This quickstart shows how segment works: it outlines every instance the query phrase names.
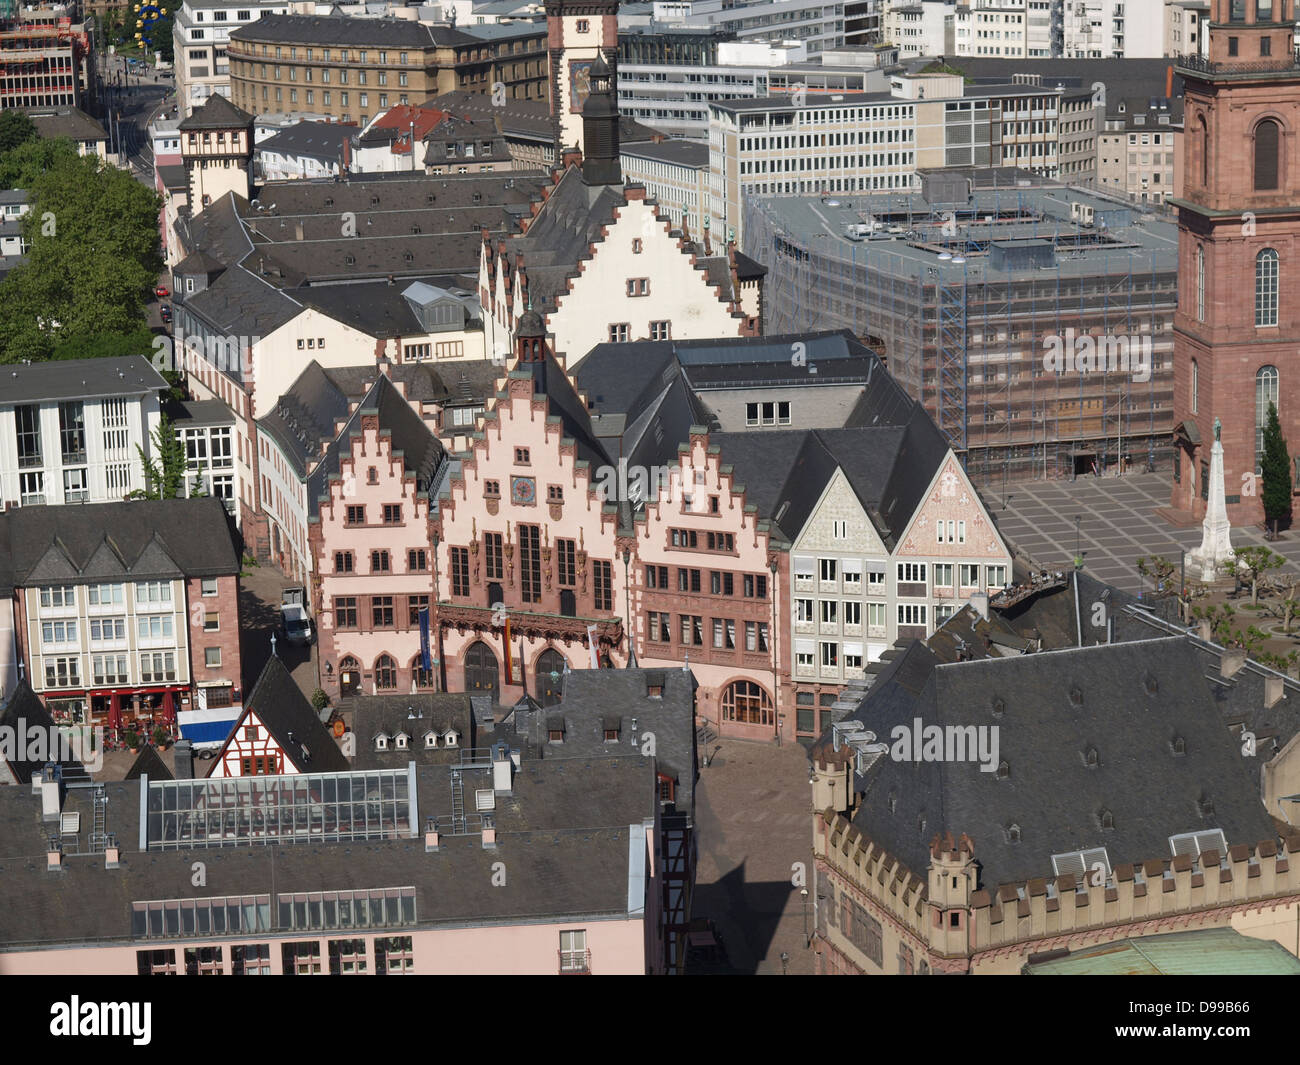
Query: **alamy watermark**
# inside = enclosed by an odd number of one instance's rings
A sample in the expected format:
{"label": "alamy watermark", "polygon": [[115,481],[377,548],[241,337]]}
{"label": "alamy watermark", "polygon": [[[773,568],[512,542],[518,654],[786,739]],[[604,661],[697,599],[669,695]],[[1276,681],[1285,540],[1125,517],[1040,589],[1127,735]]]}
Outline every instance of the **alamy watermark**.
{"label": "alamy watermark", "polygon": [[953,725],[925,725],[921,718],[915,718],[912,725],[895,725],[890,734],[891,741],[890,756],[896,762],[978,762],[981,772],[995,772],[999,765],[1000,735],[999,726]]}
{"label": "alamy watermark", "polygon": [[1054,373],[1089,373],[1122,372],[1131,374],[1135,383],[1145,383],[1150,380],[1152,369],[1152,339],[1149,335],[1105,336],[1077,335],[1073,328],[1067,328],[1062,335],[1051,335],[1044,338],[1044,370]]}
{"label": "alamy watermark", "polygon": [[646,502],[666,503],[671,506],[679,504],[692,513],[707,513],[709,508],[704,472],[691,466],[650,466],[630,465],[623,459],[615,466],[603,465],[596,468],[591,484],[604,503],[613,504],[627,502],[637,505]]}
{"label": "alamy watermark", "polygon": [[12,763],[63,763],[80,762],[89,772],[95,772],[102,768],[104,751],[104,728],[97,726],[84,725],[46,727],[29,725],[26,719],[20,718],[16,726],[8,725],[0,726],[0,759]]}
{"label": "alamy watermark", "polygon": [[253,349],[263,339],[259,336],[230,335],[226,336],[209,335],[203,336],[184,334],[178,326],[174,336],[161,335],[154,338],[152,366],[159,371],[196,373],[205,370],[236,374],[242,378],[251,377],[254,369],[252,358]]}

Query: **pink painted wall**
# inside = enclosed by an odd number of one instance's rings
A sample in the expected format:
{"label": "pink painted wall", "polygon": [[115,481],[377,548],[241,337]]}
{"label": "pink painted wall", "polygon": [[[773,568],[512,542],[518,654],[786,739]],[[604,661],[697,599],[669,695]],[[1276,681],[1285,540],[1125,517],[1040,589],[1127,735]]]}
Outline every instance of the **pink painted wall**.
{"label": "pink painted wall", "polygon": [[[511,974],[558,974],[560,931],[585,928],[593,975],[644,975],[647,968],[646,928],[641,918],[615,919],[418,931],[411,933],[415,974],[478,975]],[[327,935],[252,936],[202,940],[149,940],[126,946],[81,947],[0,953],[0,975],[136,975],[138,949],[175,949],[178,974],[184,974],[184,948],[223,946],[223,972],[231,972],[230,946],[242,944],[270,943],[272,974],[283,974],[281,943],[319,940],[323,973],[328,971],[328,940],[365,937],[367,945],[367,974],[375,973],[374,936],[342,931]],[[400,932],[392,929],[383,938]]]}

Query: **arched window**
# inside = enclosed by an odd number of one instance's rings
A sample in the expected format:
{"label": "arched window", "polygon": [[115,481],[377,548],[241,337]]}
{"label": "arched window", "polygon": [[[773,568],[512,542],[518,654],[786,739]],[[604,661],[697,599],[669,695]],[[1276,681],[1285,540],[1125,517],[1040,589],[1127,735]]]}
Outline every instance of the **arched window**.
{"label": "arched window", "polygon": [[1278,295],[1279,261],[1278,253],[1273,249],[1267,248],[1258,253],[1256,260],[1255,299],[1255,327],[1278,326]]}
{"label": "arched window", "polygon": [[1198,413],[1199,371],[1197,360],[1193,359],[1191,363],[1190,398],[1190,407],[1192,415]]}
{"label": "arched window", "polygon": [[1205,322],[1205,283],[1206,279],[1204,246],[1198,245],[1197,249],[1196,270],[1196,317],[1198,322]]}
{"label": "arched window", "polygon": [[1277,406],[1279,391],[1279,373],[1276,366],[1263,366],[1256,373],[1256,473],[1262,472],[1260,466],[1263,453],[1263,439],[1270,404]]}
{"label": "arched window", "polygon": [[391,690],[397,688],[397,669],[395,661],[388,654],[383,654],[377,660],[375,666],[375,685],[378,690]]}
{"label": "arched window", "polygon": [[432,669],[426,670],[422,668],[422,655],[417,654],[411,663],[411,668],[414,688],[417,690],[434,688],[434,675]]}
{"label": "arched window", "polygon": [[1278,188],[1279,170],[1279,125],[1274,119],[1264,119],[1255,127],[1254,142],[1254,190],[1273,190]]}
{"label": "arched window", "polygon": [[722,720],[751,724],[774,725],[774,714],[771,701],[765,690],[756,683],[748,681],[735,681],[724,690],[722,700]]}

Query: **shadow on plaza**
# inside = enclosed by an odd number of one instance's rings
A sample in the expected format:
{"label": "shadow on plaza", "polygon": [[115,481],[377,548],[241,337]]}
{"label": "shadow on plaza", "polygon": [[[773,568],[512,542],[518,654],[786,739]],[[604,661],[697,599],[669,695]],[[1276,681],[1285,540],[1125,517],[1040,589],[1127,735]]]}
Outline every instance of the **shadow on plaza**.
{"label": "shadow on plaza", "polygon": [[[692,950],[688,956],[687,973],[691,975],[755,975],[760,973],[759,962],[767,956],[786,907],[791,903],[791,881],[748,883],[744,862],[716,882],[697,885],[691,914],[696,921],[710,921],[723,949],[716,951]],[[775,959],[760,971],[766,973],[780,972],[780,959]],[[791,957],[791,968],[793,972],[802,960]]]}

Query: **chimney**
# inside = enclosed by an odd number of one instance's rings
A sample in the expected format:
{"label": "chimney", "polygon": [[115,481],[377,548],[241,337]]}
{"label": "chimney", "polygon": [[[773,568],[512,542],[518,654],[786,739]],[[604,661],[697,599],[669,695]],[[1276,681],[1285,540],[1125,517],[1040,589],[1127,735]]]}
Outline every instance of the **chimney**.
{"label": "chimney", "polygon": [[303,224],[300,220],[295,222],[294,227],[296,241],[301,242],[304,238],[304,229]]}
{"label": "chimney", "polygon": [[497,845],[496,838],[496,832],[494,824],[489,817],[485,814],[484,819],[482,835],[482,847],[485,849],[496,849]]}
{"label": "chimney", "polygon": [[115,839],[106,846],[105,853],[105,869],[115,869],[120,867],[120,848]]}
{"label": "chimney", "polygon": [[1270,709],[1285,697],[1285,689],[1283,677],[1276,675],[1270,674],[1265,677],[1264,700],[1266,709]]}
{"label": "chimney", "polygon": [[61,869],[63,861],[63,854],[60,842],[56,839],[51,839],[47,851],[47,870],[54,871]]}
{"label": "chimney", "polygon": [[193,779],[193,752],[191,740],[182,738],[176,741],[173,748],[174,761],[173,774],[175,780]]}
{"label": "chimney", "polygon": [[41,781],[42,819],[46,822],[59,820],[61,809],[61,783],[59,770],[54,766],[45,768]]}
{"label": "chimney", "polygon": [[1200,640],[1207,642],[1212,642],[1212,629],[1211,622],[1207,619],[1200,619],[1197,624],[1197,635]]}
{"label": "chimney", "polygon": [[1231,678],[1243,668],[1247,659],[1247,652],[1243,649],[1225,650],[1221,658],[1221,676],[1225,679]]}
{"label": "chimney", "polygon": [[503,743],[499,743],[492,748],[493,785],[495,793],[508,795],[512,794],[512,781],[514,764],[509,747]]}
{"label": "chimney", "polygon": [[425,831],[425,849],[426,853],[435,852],[439,850],[439,832],[431,828]]}
{"label": "chimney", "polygon": [[969,601],[970,605],[979,615],[981,619],[987,621],[989,617],[989,597],[987,592],[977,592],[972,594]]}

